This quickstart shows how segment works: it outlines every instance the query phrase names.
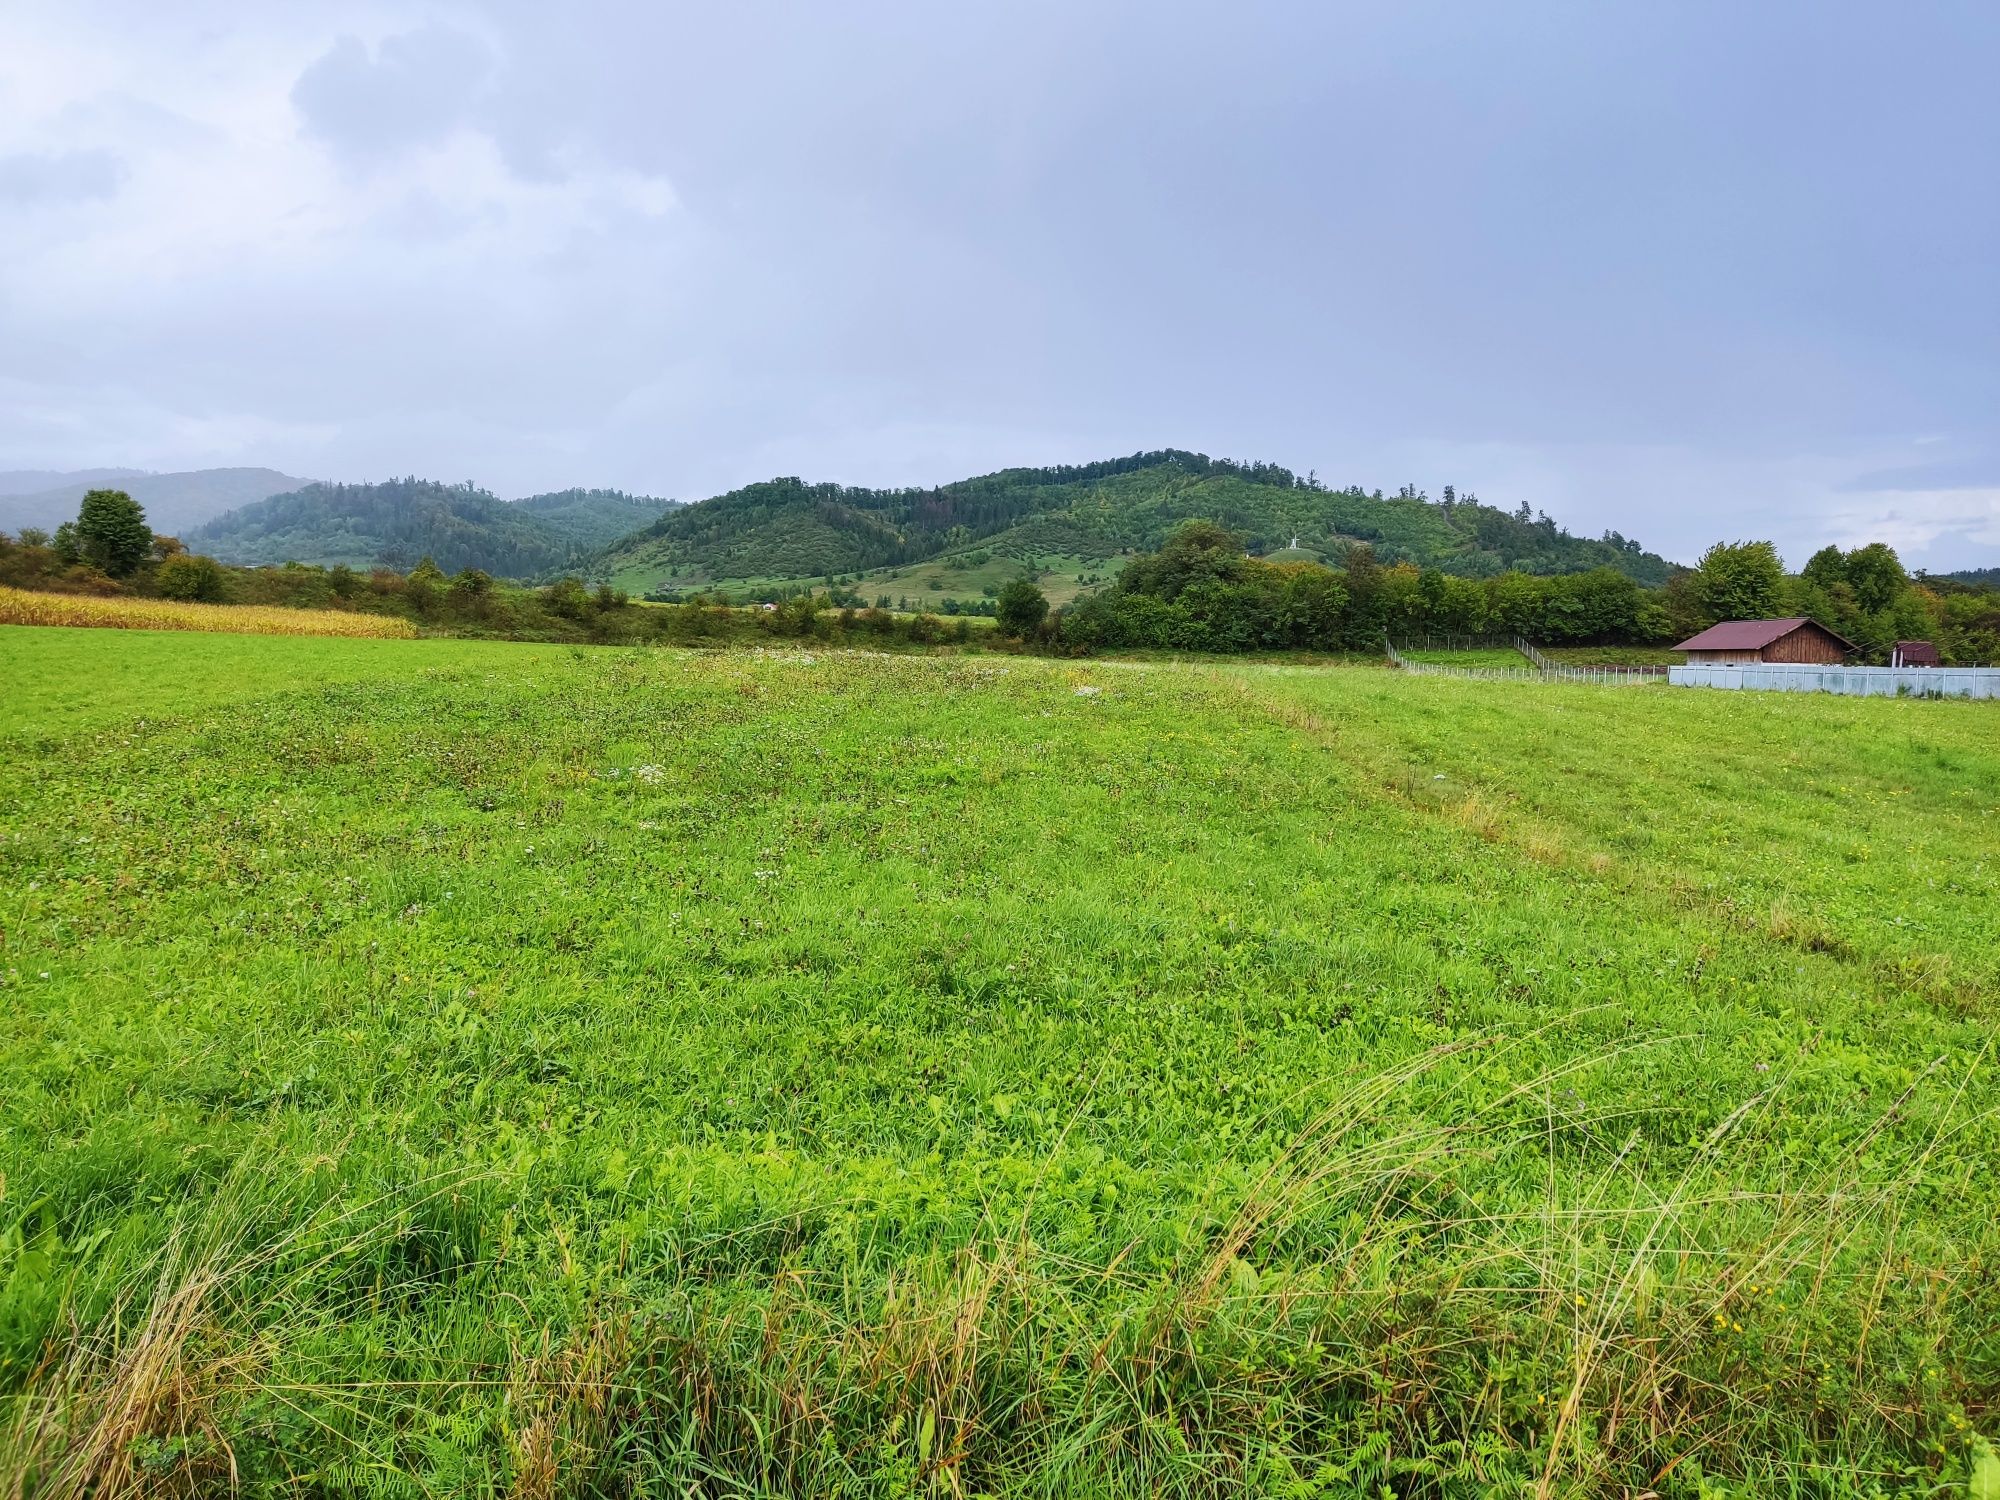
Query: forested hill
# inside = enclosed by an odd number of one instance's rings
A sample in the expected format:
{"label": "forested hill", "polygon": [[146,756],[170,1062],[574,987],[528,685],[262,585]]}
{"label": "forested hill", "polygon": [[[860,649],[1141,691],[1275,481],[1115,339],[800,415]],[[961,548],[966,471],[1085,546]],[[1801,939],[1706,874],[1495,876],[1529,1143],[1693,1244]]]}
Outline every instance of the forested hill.
{"label": "forested hill", "polygon": [[577,488],[531,496],[512,503],[556,527],[580,546],[593,551],[606,547],[635,531],[645,527],[670,510],[680,508],[680,502],[633,495],[618,490]]}
{"label": "forested hill", "polygon": [[934,488],[874,490],[782,478],[756,484],[671,512],[596,558],[591,571],[637,588],[698,586],[721,580],[811,578],[900,566],[971,547],[1028,558],[1055,554],[1104,559],[1157,547],[1185,519],[1210,519],[1244,536],[1259,555],[1297,545],[1300,553],[1342,551],[1350,542],[1369,541],[1384,562],[1408,562],[1471,578],[1511,569],[1556,575],[1609,565],[1648,585],[1665,582],[1669,563],[1614,534],[1602,540],[1573,537],[1547,517],[1504,512],[1447,490],[1436,500],[1407,487],[1396,496],[1327,487],[1276,465],[1237,463],[1166,449],[1088,465],[1013,469]]}
{"label": "forested hill", "polygon": [[535,579],[571,567],[617,537],[648,524],[668,510],[670,502],[602,490],[570,490],[509,503],[478,487],[405,478],[377,484],[314,484],[225,514],[183,536],[188,547],[237,564],[274,564],[288,561],[368,567],[380,565],[406,570],[427,555],[449,573],[473,567],[503,578]]}

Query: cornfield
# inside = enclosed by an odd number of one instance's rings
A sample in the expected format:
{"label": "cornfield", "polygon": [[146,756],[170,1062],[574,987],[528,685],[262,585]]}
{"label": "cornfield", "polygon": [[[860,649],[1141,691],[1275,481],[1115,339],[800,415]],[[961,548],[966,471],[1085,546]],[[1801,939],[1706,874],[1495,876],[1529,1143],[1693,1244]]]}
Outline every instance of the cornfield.
{"label": "cornfield", "polygon": [[415,626],[405,619],[340,611],[182,602],[122,596],[102,597],[43,593],[0,587],[0,624],[321,636],[411,638],[417,634]]}

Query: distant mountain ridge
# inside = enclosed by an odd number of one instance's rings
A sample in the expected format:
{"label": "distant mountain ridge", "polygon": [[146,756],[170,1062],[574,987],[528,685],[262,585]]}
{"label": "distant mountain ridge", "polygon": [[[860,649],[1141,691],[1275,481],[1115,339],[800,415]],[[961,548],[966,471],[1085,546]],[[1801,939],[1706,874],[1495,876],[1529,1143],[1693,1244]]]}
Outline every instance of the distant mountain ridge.
{"label": "distant mountain ridge", "polygon": [[675,503],[608,490],[568,490],[509,502],[471,484],[451,485],[409,477],[375,484],[311,484],[223,514],[182,536],[189,547],[232,563],[255,565],[289,562],[407,569],[427,555],[448,572],[475,568],[502,577],[531,580],[572,567],[618,538],[655,521]]}
{"label": "distant mountain ridge", "polygon": [[[311,482],[269,468],[249,467],[159,473],[114,469],[85,470],[55,476],[60,482],[54,486],[0,496],[0,529],[12,533],[29,526],[50,529],[75,518],[84,495],[92,488],[117,488],[130,494],[146,510],[148,522],[156,533],[178,535],[230,510],[285,491],[295,490]],[[30,470],[0,477],[10,482],[47,476]]]}
{"label": "distant mountain ridge", "polygon": [[1005,470],[932,488],[877,490],[782,478],[748,486],[672,512],[594,558],[591,571],[635,589],[700,587],[728,580],[810,579],[890,569],[971,549],[1030,559],[1053,556],[1107,559],[1156,547],[1188,519],[1211,519],[1245,536],[1250,550],[1262,554],[1297,544],[1305,551],[1338,551],[1359,540],[1372,544],[1384,563],[1407,562],[1473,578],[1513,569],[1562,574],[1608,565],[1645,584],[1663,584],[1672,565],[1613,532],[1602,539],[1574,538],[1548,518],[1507,512],[1453,495],[1438,503],[1408,487],[1393,498],[1352,487],[1335,491],[1274,464],[1232,462],[1181,450],[1158,450],[1090,464]]}
{"label": "distant mountain ridge", "polygon": [[0,471],[0,497],[26,496],[79,484],[94,486],[112,485],[126,480],[147,477],[151,471],[129,468],[98,468],[70,471],[40,470]]}

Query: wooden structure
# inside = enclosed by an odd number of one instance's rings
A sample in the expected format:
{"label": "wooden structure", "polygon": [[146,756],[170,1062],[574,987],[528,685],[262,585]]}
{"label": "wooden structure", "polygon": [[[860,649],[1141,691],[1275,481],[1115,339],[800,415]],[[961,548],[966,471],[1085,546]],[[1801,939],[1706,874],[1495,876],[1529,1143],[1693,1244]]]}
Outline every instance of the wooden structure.
{"label": "wooden structure", "polygon": [[1935,668],[1942,665],[1940,656],[1933,642],[1900,640],[1895,643],[1891,653],[1890,667],[1905,667]]}
{"label": "wooden structure", "polygon": [[1781,619],[1730,621],[1717,624],[1672,648],[1685,653],[1687,665],[1740,665],[1774,663],[1838,665],[1858,648],[1806,616]]}

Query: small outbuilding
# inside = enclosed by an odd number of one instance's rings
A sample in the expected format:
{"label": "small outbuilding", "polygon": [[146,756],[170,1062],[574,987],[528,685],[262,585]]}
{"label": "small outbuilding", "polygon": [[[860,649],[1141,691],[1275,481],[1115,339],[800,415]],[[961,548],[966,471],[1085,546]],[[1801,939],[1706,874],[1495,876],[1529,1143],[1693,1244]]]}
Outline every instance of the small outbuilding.
{"label": "small outbuilding", "polygon": [[1780,619],[1727,621],[1717,624],[1672,648],[1685,653],[1688,665],[1740,665],[1766,663],[1838,665],[1858,648],[1806,616]]}
{"label": "small outbuilding", "polygon": [[1893,645],[1890,662],[1891,667],[1937,667],[1942,666],[1940,656],[1933,642],[1900,640]]}

